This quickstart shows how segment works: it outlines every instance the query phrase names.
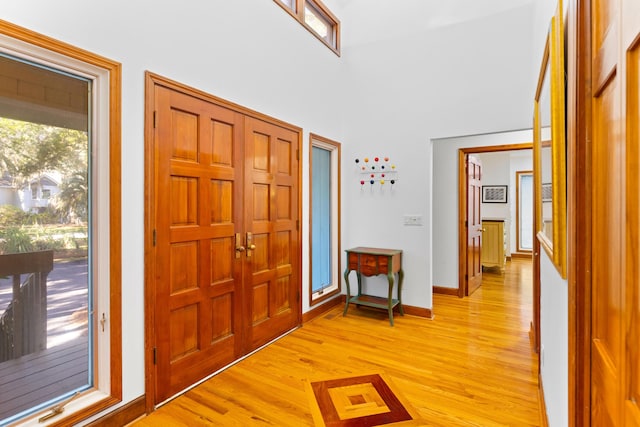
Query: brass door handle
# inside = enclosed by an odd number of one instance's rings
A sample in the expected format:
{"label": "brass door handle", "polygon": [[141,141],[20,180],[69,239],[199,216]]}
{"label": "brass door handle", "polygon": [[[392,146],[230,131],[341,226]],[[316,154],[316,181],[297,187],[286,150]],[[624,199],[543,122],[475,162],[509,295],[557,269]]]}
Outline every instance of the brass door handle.
{"label": "brass door handle", "polygon": [[251,251],[255,250],[256,247],[254,243],[253,245],[252,239],[253,241],[253,236],[251,232],[247,232],[246,234],[247,254],[247,258],[251,258],[252,253]]}
{"label": "brass door handle", "polygon": [[235,236],[236,243],[235,250],[235,255],[236,259],[240,258],[242,251],[243,253],[246,249],[241,243],[241,237],[240,233],[236,233]]}

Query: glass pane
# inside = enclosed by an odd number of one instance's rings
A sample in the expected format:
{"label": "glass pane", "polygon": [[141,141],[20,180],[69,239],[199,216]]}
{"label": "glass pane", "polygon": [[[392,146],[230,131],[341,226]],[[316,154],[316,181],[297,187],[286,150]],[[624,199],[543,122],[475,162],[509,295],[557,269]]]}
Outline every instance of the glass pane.
{"label": "glass pane", "polygon": [[278,0],[294,12],[296,12],[296,0]]}
{"label": "glass pane", "polygon": [[332,251],[331,244],[332,237],[331,226],[331,152],[318,147],[312,147],[312,238],[312,292],[317,292],[332,285],[331,280],[331,255]]}
{"label": "glass pane", "polygon": [[305,6],[305,14],[304,19],[306,24],[310,26],[313,31],[315,32],[331,46],[335,47],[333,33],[334,23],[328,19],[315,7],[308,1]]}
{"label": "glass pane", "polygon": [[543,232],[547,237],[549,242],[553,242],[553,214],[552,191],[553,186],[552,173],[552,129],[550,79],[550,68],[547,66],[540,91],[540,98],[538,102],[539,108],[540,132],[540,166],[542,206],[542,223],[538,225]]}
{"label": "glass pane", "polygon": [[89,195],[89,81],[7,56],[0,56],[0,79],[11,84],[2,85],[0,106],[0,425],[54,403],[92,385],[90,314],[89,261],[90,232]]}
{"label": "glass pane", "polygon": [[519,193],[520,198],[519,215],[519,227],[520,245],[519,250],[533,250],[533,175],[529,174],[520,174]]}

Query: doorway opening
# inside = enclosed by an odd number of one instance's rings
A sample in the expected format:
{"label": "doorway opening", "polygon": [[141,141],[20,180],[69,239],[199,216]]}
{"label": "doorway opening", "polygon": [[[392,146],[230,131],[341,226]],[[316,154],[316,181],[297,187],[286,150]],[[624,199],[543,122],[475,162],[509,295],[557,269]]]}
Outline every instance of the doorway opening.
{"label": "doorway opening", "polygon": [[[458,297],[469,296],[468,264],[469,256],[468,221],[467,217],[469,208],[467,169],[466,165],[469,157],[501,152],[514,153],[532,149],[531,143],[459,148],[458,153],[458,200],[459,218],[458,225],[459,247]],[[540,283],[537,253],[539,253],[537,239],[533,239],[532,245],[533,279],[533,316],[530,333],[532,337],[534,349],[538,349],[539,337],[540,309]],[[492,205],[492,212],[485,212],[491,216],[499,216],[499,209]],[[516,171],[519,167],[515,167],[513,173],[509,172],[509,179],[516,180]],[[490,163],[485,161],[484,169],[485,179],[487,171],[492,167]],[[489,182],[486,178],[481,185],[500,184],[499,182]],[[515,240],[516,232],[509,235],[508,242]],[[515,194],[515,185],[509,187],[514,189],[511,200],[517,200]],[[513,212],[509,217],[517,217],[514,203]],[[481,212],[481,217],[488,218],[485,214]],[[507,194],[506,200],[510,200]],[[513,234],[514,239],[510,239]],[[513,247],[517,247],[515,242]],[[507,253],[512,253],[509,249]],[[514,253],[519,252],[514,249]]]}

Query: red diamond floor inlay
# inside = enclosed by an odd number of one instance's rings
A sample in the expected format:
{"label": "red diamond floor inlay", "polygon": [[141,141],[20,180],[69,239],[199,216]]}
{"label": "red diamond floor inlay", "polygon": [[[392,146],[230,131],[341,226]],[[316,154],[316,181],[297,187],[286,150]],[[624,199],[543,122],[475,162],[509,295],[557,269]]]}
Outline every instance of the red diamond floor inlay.
{"label": "red diamond floor inlay", "polygon": [[372,374],[331,380],[310,382],[310,392],[315,411],[313,411],[316,426],[335,427],[363,427],[385,425],[397,423],[403,424],[407,421],[415,419],[410,412],[411,408],[405,403],[403,404],[400,399],[390,386],[380,374]]}

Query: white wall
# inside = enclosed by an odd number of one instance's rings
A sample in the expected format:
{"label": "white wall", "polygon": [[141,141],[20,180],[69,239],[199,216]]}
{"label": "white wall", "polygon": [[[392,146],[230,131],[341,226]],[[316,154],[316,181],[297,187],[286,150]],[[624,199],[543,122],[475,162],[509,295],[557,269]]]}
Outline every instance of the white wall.
{"label": "white wall", "polygon": [[454,288],[458,288],[458,152],[460,148],[467,148],[511,144],[532,143],[532,132],[528,130],[439,139],[433,140],[433,206],[438,208],[433,209],[433,247],[438,249],[433,251],[433,283],[438,286]]}
{"label": "white wall", "polygon": [[[338,141],[344,141],[343,115],[339,105],[344,66],[341,60],[273,2],[260,0],[228,1],[223,0],[195,1],[128,1],[118,0],[87,3],[81,0],[46,1],[42,0],[22,0],[18,2],[3,2],[2,19],[120,62],[122,66],[122,183],[122,225],[123,247],[122,283],[123,345],[123,404],[144,394],[144,205],[144,72],[148,70],[304,128],[301,161],[303,171],[303,227],[308,224],[308,133],[313,132]],[[303,302],[308,310],[308,237],[303,228]],[[326,0],[330,8],[336,0]]]}
{"label": "white wall", "polygon": [[[90,7],[82,0],[4,2],[1,18],[122,63],[122,181],[128,184],[122,188],[123,284],[123,405],[144,393],[144,254],[143,250],[144,190],[144,70],[151,71],[305,128],[301,163],[303,170],[303,224],[308,224],[308,135],[310,131],[343,143],[343,248],[362,245],[393,247],[404,250],[405,288],[404,303],[420,307],[432,308],[431,285],[457,287],[457,148],[531,141],[530,131],[498,133],[531,127],[533,97],[540,57],[537,50],[536,3],[529,0],[489,1],[473,8],[473,16],[458,18],[451,9],[436,15],[430,12],[445,6],[422,1],[387,2],[323,0],[341,18],[343,33],[342,57],[337,57],[271,1],[186,0],[180,3],[164,0],[92,2]],[[353,159],[373,155],[389,156],[398,166],[399,180],[393,192],[363,192],[354,177]],[[308,236],[303,237],[303,311],[308,310]],[[403,214],[422,214],[423,225],[409,227],[402,225]],[[476,2],[457,0],[457,15],[465,15]],[[443,139],[450,136],[495,133],[490,136]],[[385,284],[371,280],[370,286],[383,288]],[[388,11],[401,11],[390,21]],[[433,17],[423,27],[423,16]],[[500,6],[489,11],[487,4]]]}
{"label": "white wall", "polygon": [[496,218],[505,219],[507,230],[507,246],[506,255],[510,256],[512,252],[517,252],[516,239],[516,207],[517,203],[516,196],[516,172],[524,170],[532,170],[532,149],[526,150],[490,152],[476,154],[482,163],[482,185],[508,185],[508,191],[507,203],[481,203],[481,212],[482,218]]}
{"label": "white wall", "polygon": [[[434,3],[411,1],[411,13],[384,22],[394,29],[387,38],[377,33],[375,41],[345,46],[343,56],[347,73],[344,90],[346,94],[344,167],[343,209],[346,214],[343,225],[343,247],[371,245],[403,249],[405,277],[404,303],[420,307],[432,308],[432,285],[457,284],[457,229],[450,230],[457,219],[455,206],[457,155],[441,164],[434,156],[431,139],[444,136],[473,134],[531,127],[531,106],[529,70],[532,65],[531,54],[521,47],[530,44],[532,35],[531,18],[532,6],[528,4],[482,17],[474,21],[444,23],[440,25],[413,26],[408,36],[401,29],[416,16],[429,16]],[[362,194],[358,183],[354,182],[352,162],[355,158],[379,153],[397,160],[400,179],[394,194],[380,195]],[[345,35],[378,20],[382,2],[366,2],[361,0],[349,2],[351,8],[358,11],[358,20],[343,20]],[[424,226],[404,226],[402,220],[404,214],[421,214]],[[437,193],[454,203],[443,208],[436,200]],[[436,279],[436,270],[443,266],[446,272]],[[381,280],[375,285],[382,289],[384,284]]]}
{"label": "white wall", "polygon": [[[509,152],[502,151],[500,152],[480,153],[474,156],[480,159],[482,166],[481,186],[494,185],[506,185],[510,187],[509,173],[510,171],[510,159]],[[481,218],[503,219],[510,221],[511,219],[509,206],[512,202],[509,194],[507,198],[507,203],[481,203]]]}
{"label": "white wall", "polygon": [[559,427],[568,425],[568,296],[567,281],[562,279],[544,250],[541,248],[540,264],[541,284],[541,317],[540,321],[541,341],[541,352],[540,356],[541,370],[541,375],[549,425]]}

